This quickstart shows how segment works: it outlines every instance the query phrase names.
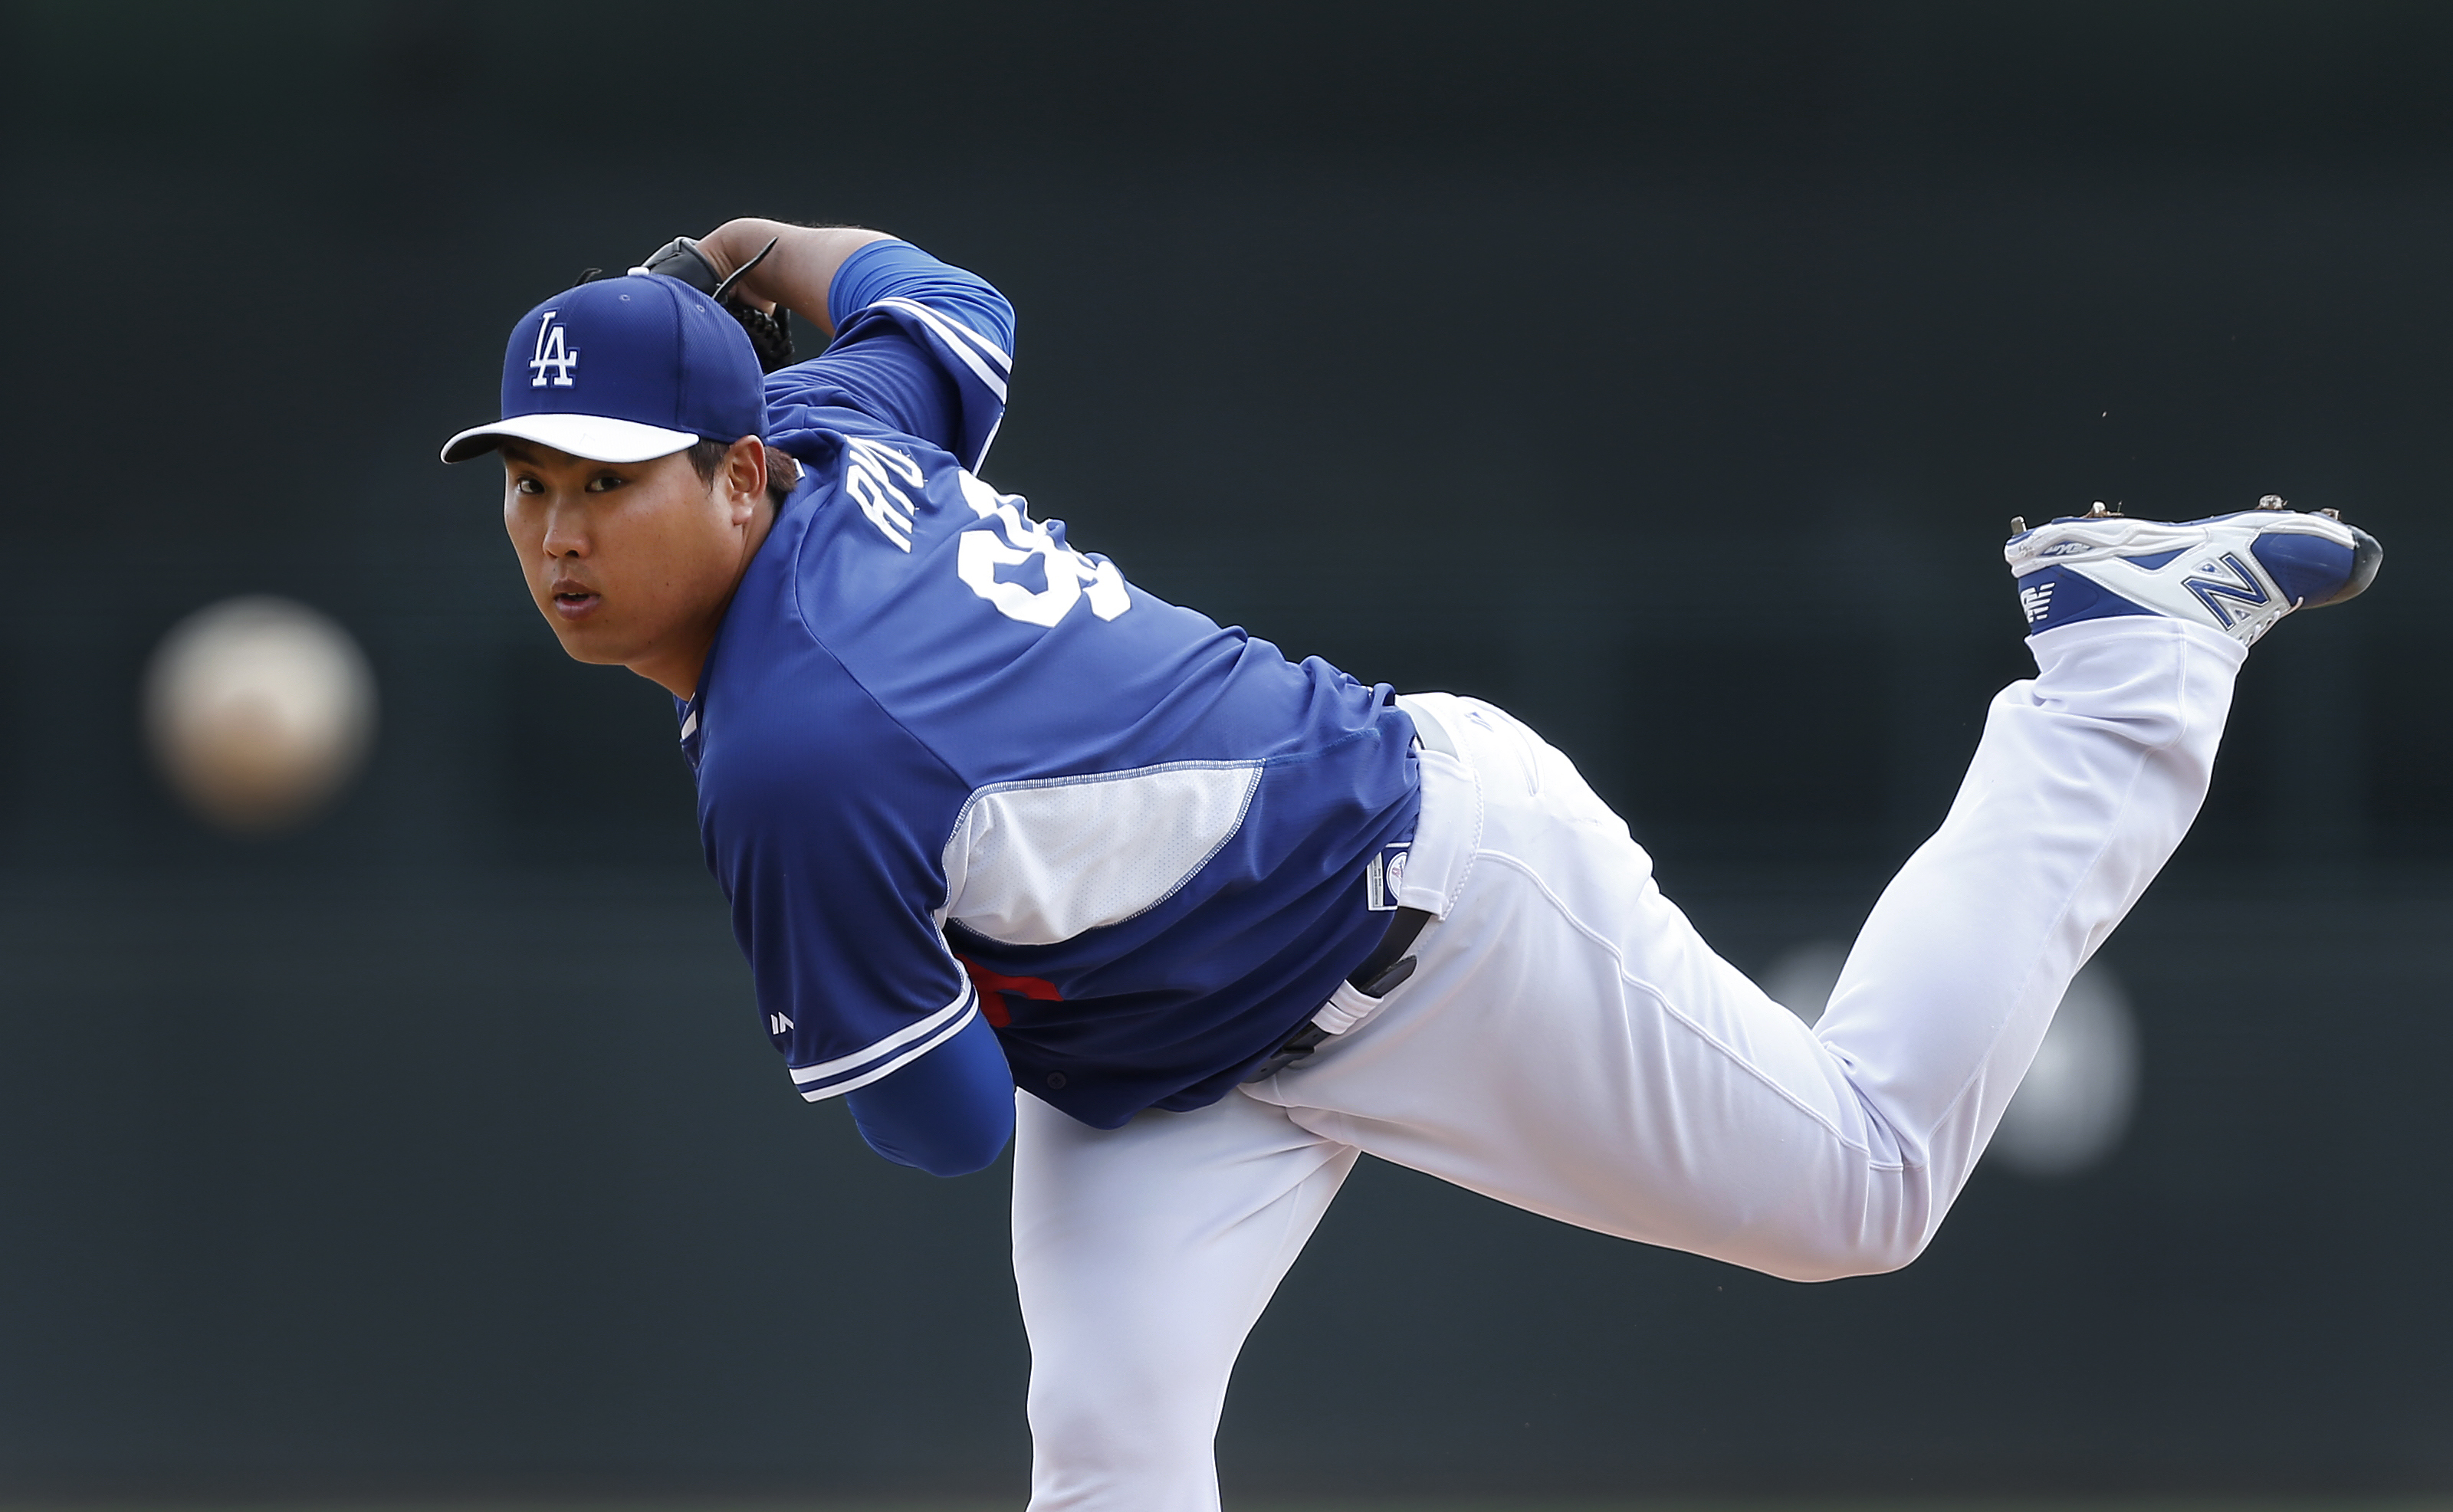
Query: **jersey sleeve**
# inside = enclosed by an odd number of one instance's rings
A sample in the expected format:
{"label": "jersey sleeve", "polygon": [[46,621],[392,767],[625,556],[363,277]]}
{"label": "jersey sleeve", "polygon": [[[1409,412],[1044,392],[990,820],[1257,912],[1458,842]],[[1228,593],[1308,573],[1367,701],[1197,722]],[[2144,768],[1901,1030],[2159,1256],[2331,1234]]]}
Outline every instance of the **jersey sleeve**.
{"label": "jersey sleeve", "polygon": [[1010,1138],[1014,1124],[1014,1089],[1010,1069],[995,1033],[985,1019],[974,1017],[934,1050],[875,1084],[848,1092],[844,1099],[862,1136],[874,1151],[891,1161],[944,1177],[967,1174],[992,1164]]}
{"label": "jersey sleeve", "polygon": [[964,791],[896,726],[841,698],[799,698],[788,680],[759,690],[761,706],[725,728],[725,709],[708,710],[715,734],[702,764],[702,817],[710,864],[731,900],[734,933],[749,963],[766,1028],[803,1098],[815,1103],[877,1084],[950,1041],[978,1018],[975,991],[941,935],[937,916],[945,895],[942,838]]}
{"label": "jersey sleeve", "polygon": [[944,263],[907,243],[885,240],[862,247],[839,268],[829,292],[829,317],[838,333],[827,351],[816,359],[782,369],[768,379],[770,440],[789,451],[788,432],[819,428],[808,410],[833,408],[854,409],[899,432],[931,442],[976,472],[984,460],[1004,414],[1012,362],[1014,310],[1000,292],[978,275]]}

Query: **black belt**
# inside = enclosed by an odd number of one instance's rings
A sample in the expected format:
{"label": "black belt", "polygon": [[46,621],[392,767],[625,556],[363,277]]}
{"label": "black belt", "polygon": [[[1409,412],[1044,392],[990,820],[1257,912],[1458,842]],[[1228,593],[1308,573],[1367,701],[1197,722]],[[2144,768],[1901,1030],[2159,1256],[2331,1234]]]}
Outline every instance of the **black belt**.
{"label": "black belt", "polygon": [[[1408,979],[1416,967],[1416,958],[1406,953],[1433,916],[1427,910],[1404,906],[1394,910],[1388,927],[1375,949],[1346,980],[1367,997],[1380,998]],[[1306,1059],[1331,1033],[1315,1022],[1306,1021],[1243,1079],[1246,1084],[1272,1076]]]}

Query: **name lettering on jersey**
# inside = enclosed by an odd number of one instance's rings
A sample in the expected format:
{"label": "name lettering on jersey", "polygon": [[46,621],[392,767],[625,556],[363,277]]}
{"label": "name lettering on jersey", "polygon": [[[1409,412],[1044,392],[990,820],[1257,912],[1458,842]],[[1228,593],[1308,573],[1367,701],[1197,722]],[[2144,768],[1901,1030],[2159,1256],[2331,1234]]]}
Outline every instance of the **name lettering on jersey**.
{"label": "name lettering on jersey", "polygon": [[[1078,603],[1087,601],[1095,617],[1110,622],[1130,608],[1129,590],[1115,565],[1072,550],[1040,523],[1029,518],[1023,499],[1000,494],[966,469],[958,477],[965,501],[986,524],[961,533],[957,547],[957,575],[966,586],[1007,618],[1046,627],[1055,626]],[[1000,569],[1024,568],[1036,562],[1044,575],[1045,587],[998,576]]]}
{"label": "name lettering on jersey", "polygon": [[579,348],[567,345],[566,327],[556,323],[557,310],[548,309],[543,315],[530,363],[533,374],[532,387],[548,387],[547,368],[553,368],[552,387],[575,387],[572,375],[580,354]]}
{"label": "name lettering on jersey", "polygon": [[926,476],[916,462],[898,450],[862,438],[847,438],[844,487],[887,540],[907,553],[910,550],[915,506],[894,480],[921,489]]}

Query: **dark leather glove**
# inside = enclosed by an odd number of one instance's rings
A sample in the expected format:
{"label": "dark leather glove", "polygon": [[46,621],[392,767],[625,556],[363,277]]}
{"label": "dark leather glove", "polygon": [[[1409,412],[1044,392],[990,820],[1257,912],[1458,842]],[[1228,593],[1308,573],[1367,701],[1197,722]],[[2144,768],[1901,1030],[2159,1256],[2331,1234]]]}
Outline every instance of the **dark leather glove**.
{"label": "dark leather glove", "polygon": [[779,305],[771,315],[731,296],[732,287],[773,249],[771,242],[728,279],[720,279],[694,238],[680,235],[665,245],[631,271],[670,276],[718,299],[748,335],[763,371],[770,373],[795,361],[789,312]]}

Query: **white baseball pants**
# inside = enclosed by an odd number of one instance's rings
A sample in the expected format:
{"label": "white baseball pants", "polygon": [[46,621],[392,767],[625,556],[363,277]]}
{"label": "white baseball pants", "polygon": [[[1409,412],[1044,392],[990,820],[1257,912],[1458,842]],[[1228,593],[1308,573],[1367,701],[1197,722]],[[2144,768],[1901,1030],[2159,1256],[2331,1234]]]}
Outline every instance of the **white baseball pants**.
{"label": "white baseball pants", "polygon": [[1194,1113],[1147,1112],[1117,1131],[1095,1131],[1023,1095],[1014,1166],[1014,1261],[1032,1352],[1033,1512],[1209,1512],[1219,1506],[1211,1444],[1241,1343],[1362,1151],[1563,1222],[1803,1281],[1888,1271],[1920,1254],[1970,1174],[2072,979],[2167,860],[2202,804],[2244,646],[2197,626],[2136,617],[2076,624],[2035,638],[2039,675],[1998,695],[1970,769],[1941,828],[1907,863],[1868,917],[1820,1025],[1808,1027],[1714,953],[1654,885],[1649,858],[1561,754],[1496,707],[1443,694],[1420,695],[1460,753],[1423,752],[1424,813],[1400,901],[1437,915],[1417,943],[1418,970],[1374,1006],[1348,987],[1338,1001],[1370,1015],[1297,1066]]}

